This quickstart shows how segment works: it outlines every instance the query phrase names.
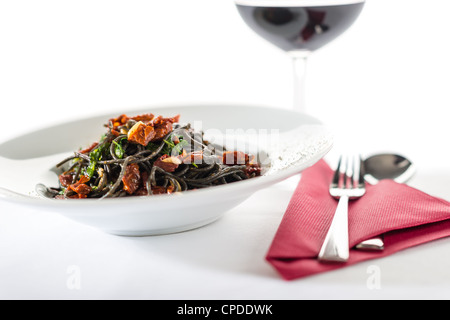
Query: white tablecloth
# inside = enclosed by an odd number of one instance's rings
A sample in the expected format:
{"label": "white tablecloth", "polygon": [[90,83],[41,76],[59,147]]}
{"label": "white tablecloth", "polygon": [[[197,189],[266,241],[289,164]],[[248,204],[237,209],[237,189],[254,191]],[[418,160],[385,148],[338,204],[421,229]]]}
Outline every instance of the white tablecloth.
{"label": "white tablecloth", "polygon": [[[128,109],[165,103],[228,102],[259,104],[290,108],[291,72],[288,58],[252,33],[240,19],[231,1],[192,0],[148,1],[77,1],[44,1],[0,2],[0,104],[3,121],[2,140],[57,122],[115,110],[120,114]],[[0,202],[0,299],[355,299],[450,298],[450,239],[443,239],[402,251],[394,255],[295,281],[285,282],[264,259],[298,180],[298,176],[259,192],[212,224],[193,231],[164,236],[132,238],[114,236],[68,220],[56,214]],[[308,70],[308,111],[329,126],[336,134],[336,143],[330,158],[347,149],[363,152],[395,151],[410,157],[419,170],[410,185],[450,201],[450,130],[448,126],[450,51],[445,40],[450,23],[445,17],[450,5],[444,1],[432,0],[425,5],[419,0],[369,0],[359,20],[345,35],[311,57]]]}

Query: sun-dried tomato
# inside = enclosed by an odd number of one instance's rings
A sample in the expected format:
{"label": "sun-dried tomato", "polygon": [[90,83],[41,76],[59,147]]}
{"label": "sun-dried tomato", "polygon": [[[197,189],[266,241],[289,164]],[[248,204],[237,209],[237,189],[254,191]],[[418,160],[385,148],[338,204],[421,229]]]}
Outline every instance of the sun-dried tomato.
{"label": "sun-dried tomato", "polygon": [[249,164],[249,155],[243,152],[239,151],[227,151],[223,153],[223,158],[222,160],[224,164],[232,166],[235,165],[242,165]]}
{"label": "sun-dried tomato", "polygon": [[166,122],[155,126],[155,133],[156,133],[153,139],[153,141],[159,141],[162,139],[173,130],[173,126],[171,122]]}
{"label": "sun-dried tomato", "polygon": [[176,116],[168,118],[163,118],[162,116],[158,116],[156,117],[152,120],[152,124],[155,126],[160,125],[164,123],[171,122],[169,123],[174,123],[179,122],[180,115],[176,115]]}
{"label": "sun-dried tomato", "polygon": [[92,190],[93,189],[89,186],[85,184],[84,184],[77,183],[70,186],[70,189],[80,195],[88,195]]}
{"label": "sun-dried tomato", "polygon": [[128,132],[128,141],[134,142],[140,144],[144,146],[147,146],[149,142],[151,142],[154,138],[156,134],[154,127],[150,126],[147,125],[142,122],[137,122]]}
{"label": "sun-dried tomato", "polygon": [[174,186],[171,185],[166,188],[166,193],[170,194],[173,193],[174,189],[175,189]]}
{"label": "sun-dried tomato", "polygon": [[92,190],[92,188],[86,184],[90,179],[89,177],[82,175],[84,176],[81,176],[78,182],[69,186],[68,189],[73,191],[79,195],[88,195]]}
{"label": "sun-dried tomato", "polygon": [[174,189],[174,187],[172,186],[165,187],[159,186],[155,186],[151,188],[152,190],[152,194],[156,195],[161,194],[169,194],[173,193]]}
{"label": "sun-dried tomato", "polygon": [[260,176],[261,174],[262,169],[259,164],[248,164],[244,171],[245,173],[249,178],[257,176]]}
{"label": "sun-dried tomato", "polygon": [[62,174],[60,176],[59,174],[59,179],[61,186],[65,187],[66,188],[70,186],[72,184],[74,176],[71,174],[66,174],[68,175]]}
{"label": "sun-dried tomato", "polygon": [[180,142],[180,140],[178,136],[177,135],[173,135],[172,137],[172,141],[174,144],[175,145],[179,144]]}
{"label": "sun-dried tomato", "polygon": [[149,113],[150,114],[146,114],[135,116],[136,117],[131,117],[131,119],[139,122],[140,121],[141,121],[147,124],[149,122],[153,120],[155,116],[153,114]]}
{"label": "sun-dried tomato", "polygon": [[68,198],[75,199],[82,199],[87,198],[87,195],[83,194],[75,194],[68,196]]}
{"label": "sun-dried tomato", "polygon": [[182,162],[180,158],[178,157],[171,157],[167,155],[163,155],[154,162],[154,166],[158,167],[170,173],[175,171]]}
{"label": "sun-dried tomato", "polygon": [[130,118],[127,115],[123,114],[116,118],[114,118],[109,120],[109,122],[112,126],[111,130],[112,129],[115,129],[120,126],[122,126],[126,124]]}
{"label": "sun-dried tomato", "polygon": [[179,122],[180,115],[177,115],[177,116],[169,118],[164,118],[161,116],[159,116],[155,118],[151,121],[151,123],[155,128],[156,134],[152,141],[158,141],[162,139],[173,130],[173,123]]}
{"label": "sun-dried tomato", "polygon": [[90,178],[87,176],[83,175],[81,176],[80,177],[78,183],[84,184],[90,181]]}
{"label": "sun-dried tomato", "polygon": [[160,116],[155,117],[153,114],[149,113],[132,117],[128,117],[127,115],[123,114],[116,118],[110,119],[108,126],[112,134],[117,136],[120,135],[118,128],[127,124],[128,121],[133,120],[137,122],[128,132],[128,140],[142,145],[147,146],[149,142],[160,141],[173,130],[173,123],[178,122],[181,115],[169,118],[164,118]]}
{"label": "sun-dried tomato", "polygon": [[89,147],[80,151],[79,152],[79,153],[84,154],[86,154],[90,152],[96,147],[97,147],[99,143],[97,142],[94,143]]}
{"label": "sun-dried tomato", "polygon": [[195,152],[187,153],[183,153],[183,155],[180,155],[180,159],[181,158],[183,163],[186,164],[202,164],[203,160],[203,152],[199,151],[193,151]]}
{"label": "sun-dried tomato", "polygon": [[130,195],[137,191],[141,184],[141,177],[139,167],[139,165],[134,163],[129,165],[128,165],[125,171],[124,177],[122,179],[123,185],[123,189]]}

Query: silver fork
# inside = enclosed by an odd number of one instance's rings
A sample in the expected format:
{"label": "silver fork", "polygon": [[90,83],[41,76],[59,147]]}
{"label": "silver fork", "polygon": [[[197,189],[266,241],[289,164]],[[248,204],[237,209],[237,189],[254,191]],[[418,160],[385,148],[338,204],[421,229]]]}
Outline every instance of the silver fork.
{"label": "silver fork", "polygon": [[318,256],[318,260],[327,261],[347,262],[349,256],[348,220],[348,206],[349,200],[353,200],[362,197],[365,193],[365,186],[362,160],[360,156],[341,156],[329,189],[330,195],[339,201],[334,217]]}

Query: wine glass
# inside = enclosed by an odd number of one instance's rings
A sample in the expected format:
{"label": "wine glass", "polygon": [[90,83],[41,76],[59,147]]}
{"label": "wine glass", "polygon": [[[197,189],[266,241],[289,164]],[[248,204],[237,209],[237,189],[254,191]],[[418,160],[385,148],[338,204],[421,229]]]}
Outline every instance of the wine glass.
{"label": "wine glass", "polygon": [[305,103],[305,76],[307,59],[310,54],[335,39],[344,32],[355,22],[363,8],[366,0],[235,0],[238,11],[248,26],[259,35],[274,45],[285,51],[292,57],[294,73],[294,98],[293,105],[295,111],[306,112]]}

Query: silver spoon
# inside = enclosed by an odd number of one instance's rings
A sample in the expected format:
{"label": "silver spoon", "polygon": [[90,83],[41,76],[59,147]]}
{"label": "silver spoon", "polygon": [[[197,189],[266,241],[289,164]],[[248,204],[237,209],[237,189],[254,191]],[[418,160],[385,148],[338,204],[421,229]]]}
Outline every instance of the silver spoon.
{"label": "silver spoon", "polygon": [[[410,160],[400,155],[387,153],[385,154],[379,154],[368,157],[364,161],[365,181],[373,185],[384,179],[391,179],[398,183],[405,183],[411,179],[415,172],[415,166]],[[356,249],[365,250],[375,250],[380,251],[384,249],[384,242],[382,237],[370,239],[362,242],[356,246]]]}
{"label": "silver spoon", "polygon": [[415,166],[411,161],[401,155],[393,154],[389,154],[381,154],[370,156],[364,160],[365,178],[366,181],[371,184],[375,184],[384,179],[390,179],[400,183],[405,183],[411,179],[415,172]]}

